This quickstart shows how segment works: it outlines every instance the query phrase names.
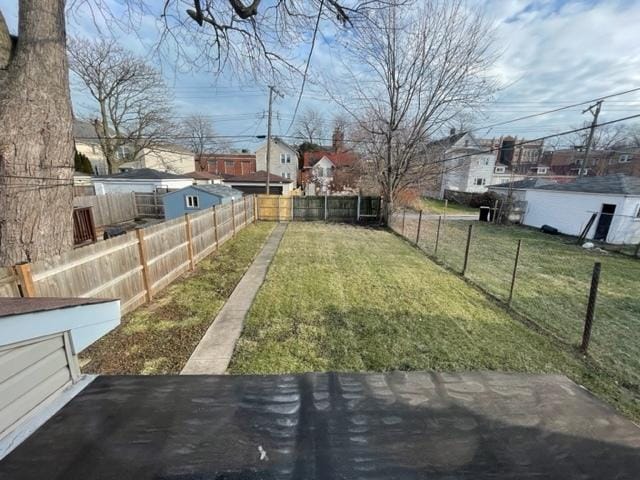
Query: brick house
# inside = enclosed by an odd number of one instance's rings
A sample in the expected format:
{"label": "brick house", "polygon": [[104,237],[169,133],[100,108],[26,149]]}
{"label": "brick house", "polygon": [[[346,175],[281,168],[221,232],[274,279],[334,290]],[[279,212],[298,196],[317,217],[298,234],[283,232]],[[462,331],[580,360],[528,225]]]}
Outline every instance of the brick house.
{"label": "brick house", "polygon": [[545,152],[543,162],[548,165],[551,173],[558,175],[597,176],[602,176],[620,173],[632,176],[640,176],[640,148],[628,148],[622,147],[614,149],[591,150],[585,164],[585,151],[583,146],[567,149]]}
{"label": "brick house", "polygon": [[248,153],[224,153],[220,154],[203,154],[196,161],[196,170],[205,171],[215,175],[226,176],[241,176],[256,172],[256,155]]}

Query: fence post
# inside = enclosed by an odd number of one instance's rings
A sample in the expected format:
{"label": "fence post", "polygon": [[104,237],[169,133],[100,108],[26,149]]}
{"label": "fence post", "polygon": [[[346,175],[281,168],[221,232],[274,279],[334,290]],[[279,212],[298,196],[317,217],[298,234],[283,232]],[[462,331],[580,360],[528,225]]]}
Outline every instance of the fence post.
{"label": "fence post", "polygon": [[217,205],[213,206],[213,214],[214,234],[215,242],[217,251],[219,248],[218,235],[217,214]]}
{"label": "fence post", "polygon": [[325,191],[324,202],[324,219],[326,223],[328,216],[328,197]]}
{"label": "fence post", "polygon": [[357,199],[356,218],[356,222],[358,223],[360,219],[360,208],[361,199],[360,194],[358,194]]}
{"label": "fence post", "polygon": [[31,269],[31,265],[28,263],[22,263],[24,264],[19,264],[14,267],[17,276],[20,284],[21,296],[24,297],[36,297],[35,287],[33,281]]}
{"label": "fence post", "polygon": [[464,277],[465,276],[468,264],[468,260],[471,240],[472,238],[473,224],[470,224],[468,230],[467,242],[466,244],[464,260],[462,271],[462,276]]}
{"label": "fence post", "polygon": [[258,219],[258,195],[256,194],[254,194],[253,199],[254,218],[253,224],[257,223]]}
{"label": "fence post", "polygon": [[588,349],[595,312],[600,273],[601,271],[601,262],[595,262],[593,270],[590,291],[588,302],[583,334],[581,348],[582,353],[586,354]]}
{"label": "fence post", "polygon": [[89,207],[89,211],[88,209],[90,222],[92,240],[94,244],[97,240],[97,236],[96,231],[95,220],[93,214],[93,207]]}
{"label": "fence post", "polygon": [[137,217],[139,215],[136,202],[135,192],[131,192],[131,199],[132,197],[134,216]]}
{"label": "fence post", "polygon": [[403,209],[402,226],[401,234],[404,238],[405,234],[405,226],[406,212],[406,208]]}
{"label": "fence post", "polygon": [[146,291],[146,295],[147,302],[151,302],[152,298],[151,283],[149,277],[149,272],[148,268],[146,246],[144,238],[144,230],[141,228],[137,228],[136,231],[138,242],[138,246],[140,262],[142,269],[143,284]]}
{"label": "fence post", "polygon": [[235,216],[234,201],[232,198],[231,203],[232,223],[232,237],[235,237],[236,233]]}
{"label": "fence post", "polygon": [[420,210],[419,215],[418,225],[416,237],[416,246],[420,245],[419,244],[420,235],[422,218],[423,212],[424,211]]}
{"label": "fence post", "polygon": [[441,224],[442,220],[442,216],[439,216],[438,219],[438,223],[436,235],[435,247],[434,252],[434,256],[437,256],[437,252],[438,248],[440,233]]}
{"label": "fence post", "polygon": [[278,222],[281,222],[282,217],[281,206],[281,196],[277,196],[277,206],[278,218]]}
{"label": "fence post", "polygon": [[190,263],[190,270],[194,270],[194,258],[193,251],[192,236],[192,232],[189,214],[185,213],[185,223],[187,239],[188,254]]}
{"label": "fence post", "polygon": [[243,226],[245,226],[246,228],[247,222],[247,201],[246,197],[243,196],[244,217],[244,222]]}
{"label": "fence post", "polygon": [[508,306],[511,306],[517,275],[517,270],[519,262],[519,258],[521,250],[522,239],[519,239],[517,245],[516,254],[515,258],[509,295],[508,300]]}

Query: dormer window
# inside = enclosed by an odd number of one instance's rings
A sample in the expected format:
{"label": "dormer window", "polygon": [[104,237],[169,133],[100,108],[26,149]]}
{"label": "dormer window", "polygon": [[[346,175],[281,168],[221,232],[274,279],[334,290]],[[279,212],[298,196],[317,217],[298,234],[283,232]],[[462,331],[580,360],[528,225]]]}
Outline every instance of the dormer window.
{"label": "dormer window", "polygon": [[495,173],[499,174],[504,173],[505,173],[506,169],[504,166],[496,166],[495,169]]}

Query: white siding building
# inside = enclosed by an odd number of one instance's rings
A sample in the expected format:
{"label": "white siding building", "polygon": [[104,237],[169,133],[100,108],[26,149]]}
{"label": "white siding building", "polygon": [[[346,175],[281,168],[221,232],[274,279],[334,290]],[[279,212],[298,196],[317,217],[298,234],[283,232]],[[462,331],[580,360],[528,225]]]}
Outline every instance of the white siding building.
{"label": "white siding building", "polygon": [[572,183],[564,184],[541,185],[527,190],[525,196],[527,206],[523,221],[525,225],[539,228],[543,225],[549,225],[558,229],[561,233],[577,236],[583,231],[593,214],[597,216],[585,237],[613,244],[640,244],[640,178],[618,174],[603,177],[580,177]]}
{"label": "white siding building", "polygon": [[143,168],[144,169],[132,170],[108,176],[99,177],[95,177],[93,182],[96,195],[102,195],[112,193],[124,193],[137,192],[142,193],[165,192],[171,190],[177,190],[194,184],[194,179],[185,175],[178,175],[159,171],[151,169]]}
{"label": "white siding building", "polygon": [[[270,173],[292,181],[294,188],[298,183],[298,176],[299,166],[298,153],[296,149],[290,146],[277,137],[273,137],[271,141],[270,156]],[[256,150],[256,171],[267,171],[266,160],[267,142],[266,142]]]}

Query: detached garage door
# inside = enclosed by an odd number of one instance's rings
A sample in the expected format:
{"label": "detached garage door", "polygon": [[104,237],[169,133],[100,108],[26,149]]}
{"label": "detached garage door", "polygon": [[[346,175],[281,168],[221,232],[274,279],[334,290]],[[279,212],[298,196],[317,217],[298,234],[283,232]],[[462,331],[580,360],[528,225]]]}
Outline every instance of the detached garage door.
{"label": "detached garage door", "polygon": [[0,347],[0,437],[10,432],[17,423],[50,397],[71,383],[78,373],[75,369],[69,349],[68,335],[62,333],[26,342]]}
{"label": "detached garage door", "polygon": [[[266,194],[266,186],[240,186],[232,185],[233,189],[239,190],[246,194]],[[271,185],[269,191],[270,189],[270,194],[277,195],[282,195],[282,186],[275,186]]]}

